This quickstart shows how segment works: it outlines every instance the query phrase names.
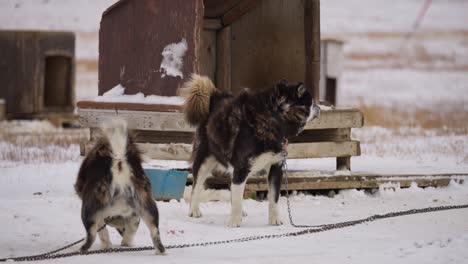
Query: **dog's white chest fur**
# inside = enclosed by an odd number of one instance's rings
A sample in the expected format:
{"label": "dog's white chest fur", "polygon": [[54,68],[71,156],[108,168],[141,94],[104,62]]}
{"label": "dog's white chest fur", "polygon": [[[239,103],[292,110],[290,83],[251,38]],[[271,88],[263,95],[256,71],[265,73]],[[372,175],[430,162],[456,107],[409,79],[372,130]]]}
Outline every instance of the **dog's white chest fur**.
{"label": "dog's white chest fur", "polygon": [[277,164],[282,162],[284,158],[282,154],[281,153],[265,152],[267,153],[263,153],[255,158],[250,160],[251,168],[251,172],[257,172],[269,167],[274,164]]}

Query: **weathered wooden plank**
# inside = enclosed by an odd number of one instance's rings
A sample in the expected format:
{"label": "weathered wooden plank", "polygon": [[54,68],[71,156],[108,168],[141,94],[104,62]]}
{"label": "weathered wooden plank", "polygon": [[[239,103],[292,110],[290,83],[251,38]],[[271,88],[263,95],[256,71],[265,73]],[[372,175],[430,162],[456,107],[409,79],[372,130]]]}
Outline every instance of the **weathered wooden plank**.
{"label": "weathered wooden plank", "polygon": [[[344,181],[322,182],[314,182],[292,183],[288,184],[288,190],[313,190],[334,189],[338,189],[375,188],[379,188],[379,186],[385,183],[390,183],[399,184],[400,187],[410,187],[414,181],[419,187],[429,187],[446,186],[450,183],[451,179],[449,177],[444,179],[436,179],[432,180],[428,179],[402,180],[388,181],[384,182],[376,180],[352,181]],[[266,182],[264,183],[250,184],[246,184],[246,190],[251,192],[256,191],[268,191],[268,186]],[[285,186],[283,184],[280,190],[285,190]]]}
{"label": "weathered wooden plank", "polygon": [[133,129],[144,130],[169,131],[194,132],[194,128],[189,126],[185,121],[182,113],[168,112],[135,111],[122,110],[86,109],[78,109],[78,113],[80,116],[79,120],[82,127],[98,127],[106,120],[113,117],[118,117],[124,119],[128,122],[129,128]]}
{"label": "weathered wooden plank", "polygon": [[210,18],[205,18],[203,21],[203,29],[205,30],[209,30],[214,31],[218,30],[222,28],[222,24],[220,19]]}
{"label": "weathered wooden plank", "polygon": [[315,129],[338,128],[358,128],[364,126],[364,119],[363,115],[361,111],[357,109],[340,109],[338,110],[327,110],[321,111],[320,117],[311,121],[306,125],[305,129]]}
{"label": "weathered wooden plank", "polygon": [[216,55],[217,51],[216,36],[216,32],[212,30],[202,30],[201,34],[201,38],[202,44],[199,51],[200,57],[199,66],[201,74],[207,76],[212,80],[216,79],[215,78],[216,66]]}
{"label": "weathered wooden plank", "polygon": [[300,143],[295,143],[289,144],[288,149],[288,158],[292,159],[303,158],[309,158],[332,157],[339,157],[356,156],[360,155],[360,145],[359,141],[344,141],[340,142],[322,142]]}
{"label": "weathered wooden plank", "polygon": [[5,119],[6,108],[5,104],[5,100],[1,98],[0,99],[0,120],[1,122],[4,118]]}
{"label": "weathered wooden plank", "polygon": [[[289,145],[288,150],[288,158],[291,159],[314,158],[331,157],[344,157],[360,155],[359,141],[345,141],[343,142],[324,142],[302,143],[294,143]],[[148,151],[148,157],[155,159],[166,159],[185,160],[189,160],[191,156],[192,144],[170,143],[161,144],[157,143],[142,143],[141,146]],[[171,153],[177,153],[177,155],[168,155],[165,153],[162,154],[157,151],[166,149],[165,145],[169,149]]]}
{"label": "weathered wooden plank", "polygon": [[[192,149],[192,144],[181,144],[177,143],[165,144],[140,143],[136,143],[138,147],[146,157],[153,159],[164,160],[190,160]],[[80,151],[82,155],[88,153],[94,145],[94,141],[90,141],[84,142],[80,145]]]}
{"label": "weathered wooden plank", "polygon": [[219,18],[235,6],[237,5],[240,0],[205,0],[203,1],[205,9],[204,16],[206,18]]}
{"label": "weathered wooden plank", "polygon": [[[84,127],[97,127],[105,120],[112,117],[119,117],[127,120],[131,129],[144,130],[179,131],[184,132],[193,132],[196,130],[185,122],[182,113],[170,112],[137,111],[112,109],[108,110],[104,109],[88,109],[78,108],[78,113],[80,116],[80,124]],[[310,122],[306,125],[305,129],[317,129],[340,128],[352,128],[363,127],[363,113],[356,109],[348,109],[346,110],[326,110],[322,111],[320,117]]]}
{"label": "weathered wooden plank", "polygon": [[304,82],[305,57],[304,48],[304,0],[271,0],[269,1],[260,1],[259,6],[249,12],[240,19],[231,24],[232,35],[231,39],[232,59],[232,82],[231,86],[233,91],[239,91],[246,87],[250,89],[261,89],[272,86],[282,79],[286,79],[290,82]]}
{"label": "weathered wooden plank", "polygon": [[305,51],[305,85],[309,88],[315,102],[319,101],[320,60],[320,0],[305,0],[304,17],[304,29]]}
{"label": "weathered wooden plank", "polygon": [[161,144],[141,143],[137,143],[137,145],[144,155],[152,159],[165,160],[190,160],[192,151],[192,144]]}
{"label": "weathered wooden plank", "polygon": [[232,8],[222,16],[221,20],[223,25],[226,26],[231,24],[235,21],[241,18],[241,17],[249,12],[257,6],[262,1],[258,0],[240,0],[238,4]]}
{"label": "weathered wooden plank", "polygon": [[77,101],[77,109],[87,109],[96,110],[100,109],[109,110],[122,110],[141,111],[164,112],[182,112],[183,110],[182,105],[170,104],[150,104],[127,102],[108,102],[86,101]]}
{"label": "weathered wooden plank", "polygon": [[[383,184],[388,184],[403,187],[409,187],[414,181],[419,187],[438,186],[445,186],[449,184],[451,180],[461,183],[468,179],[468,174],[438,174],[416,175],[388,175],[366,174],[340,175],[316,176],[317,172],[305,171],[288,171],[288,190],[310,190],[333,189],[373,188],[378,188]],[[252,192],[259,191],[268,191],[267,180],[265,176],[258,176],[247,179],[246,191]],[[230,177],[218,177],[207,179],[207,186],[210,188],[229,188],[230,182]],[[187,183],[191,184],[194,181],[190,173]],[[285,190],[285,179],[283,178],[282,190]]]}
{"label": "weathered wooden plank", "polygon": [[[133,135],[134,134],[136,142],[141,143],[159,143],[157,144],[166,143],[179,143],[192,144],[194,135],[194,133],[190,132],[168,131],[163,131],[141,130],[132,130]],[[92,127],[94,128],[90,128],[91,140],[95,140],[102,136],[101,129]]]}
{"label": "weathered wooden plank", "polygon": [[305,130],[295,137],[289,140],[289,143],[295,143],[316,142],[328,142],[345,141],[350,140],[350,134],[351,128],[338,128],[336,129],[321,129]]}
{"label": "weathered wooden plank", "polygon": [[216,56],[216,84],[219,89],[226,91],[231,91],[231,27],[227,26],[221,30],[217,34],[217,38],[216,43],[217,41]]}

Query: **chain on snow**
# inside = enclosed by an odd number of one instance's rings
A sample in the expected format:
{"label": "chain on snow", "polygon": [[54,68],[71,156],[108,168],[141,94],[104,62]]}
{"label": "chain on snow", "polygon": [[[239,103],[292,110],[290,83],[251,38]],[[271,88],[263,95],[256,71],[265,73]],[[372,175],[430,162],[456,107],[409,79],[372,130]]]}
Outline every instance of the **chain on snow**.
{"label": "chain on snow", "polygon": [[[246,242],[250,241],[272,239],[288,237],[292,237],[310,234],[323,232],[357,225],[383,219],[432,212],[468,208],[468,204],[447,206],[431,207],[419,209],[413,209],[404,211],[392,212],[384,214],[376,214],[362,219],[340,222],[331,224],[313,225],[298,225],[294,223],[291,210],[288,191],[288,178],[286,164],[284,161],[283,167],[285,174],[285,183],[287,207],[289,219],[291,226],[304,229],[299,231],[275,234],[252,236],[240,238],[216,241],[201,242],[181,244],[171,245],[166,246],[166,249],[176,249],[196,247],[202,247],[226,244]],[[59,249],[42,254],[29,256],[5,258],[0,259],[0,262],[13,261],[33,261],[64,258],[73,256],[92,255],[108,253],[130,252],[154,250],[154,247],[148,246],[144,247],[124,248],[114,248],[88,251],[84,252],[79,251],[57,254],[59,252],[69,248],[85,240],[81,239]],[[287,153],[282,154],[287,156]]]}

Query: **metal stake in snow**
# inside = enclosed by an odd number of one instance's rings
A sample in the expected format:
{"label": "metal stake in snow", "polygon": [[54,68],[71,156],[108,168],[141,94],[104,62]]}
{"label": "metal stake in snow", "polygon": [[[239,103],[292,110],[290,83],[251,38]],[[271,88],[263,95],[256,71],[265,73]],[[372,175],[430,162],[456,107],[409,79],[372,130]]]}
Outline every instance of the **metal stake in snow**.
{"label": "metal stake in snow", "polygon": [[424,17],[432,2],[432,0],[426,0],[420,10],[416,19],[413,23],[411,31],[407,32],[403,41],[401,48],[402,49],[418,29]]}

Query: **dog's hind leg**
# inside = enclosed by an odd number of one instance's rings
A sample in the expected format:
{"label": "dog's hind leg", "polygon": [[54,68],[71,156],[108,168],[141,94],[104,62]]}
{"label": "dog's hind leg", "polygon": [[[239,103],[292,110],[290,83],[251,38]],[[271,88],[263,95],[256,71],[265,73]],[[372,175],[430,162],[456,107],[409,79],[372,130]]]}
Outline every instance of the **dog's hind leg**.
{"label": "dog's hind leg", "polygon": [[99,231],[98,232],[101,243],[101,248],[103,249],[107,249],[111,247],[112,245],[110,240],[109,235],[108,229],[104,225],[104,220],[100,219],[102,220],[99,220],[98,225],[97,223],[98,228],[103,228]]}
{"label": "dog's hind leg", "polygon": [[218,163],[214,157],[210,156],[203,161],[199,167],[198,170],[194,169],[194,177],[195,181],[193,186],[191,198],[189,216],[192,217],[197,218],[201,217],[201,213],[199,208],[201,192],[204,190],[204,184],[207,178],[208,178],[212,175],[212,171]]}
{"label": "dog's hind leg", "polygon": [[271,166],[268,177],[268,189],[269,211],[269,225],[282,225],[282,222],[279,216],[278,207],[278,202],[280,194],[280,190],[282,179],[283,174],[282,169],[280,164],[275,164]]}
{"label": "dog's hind leg", "polygon": [[154,246],[156,250],[156,254],[161,254],[161,255],[165,253],[165,248],[162,243],[160,237],[159,228],[159,217],[158,210],[156,204],[151,195],[150,190],[148,190],[143,193],[139,193],[140,205],[140,214],[142,218],[147,226],[150,232],[151,238]]}
{"label": "dog's hind leg", "polygon": [[99,228],[98,224],[100,223],[99,219],[97,219],[96,214],[88,212],[89,211],[84,210],[85,207],[83,205],[82,212],[82,219],[84,226],[86,230],[86,240],[85,242],[80,249],[82,251],[86,251],[91,247],[94,242],[95,241],[97,232]]}
{"label": "dog's hind leg", "polygon": [[125,218],[125,227],[122,235],[123,237],[122,239],[121,246],[131,246],[134,237],[139,225],[140,219],[139,215],[133,214],[127,218]]}

